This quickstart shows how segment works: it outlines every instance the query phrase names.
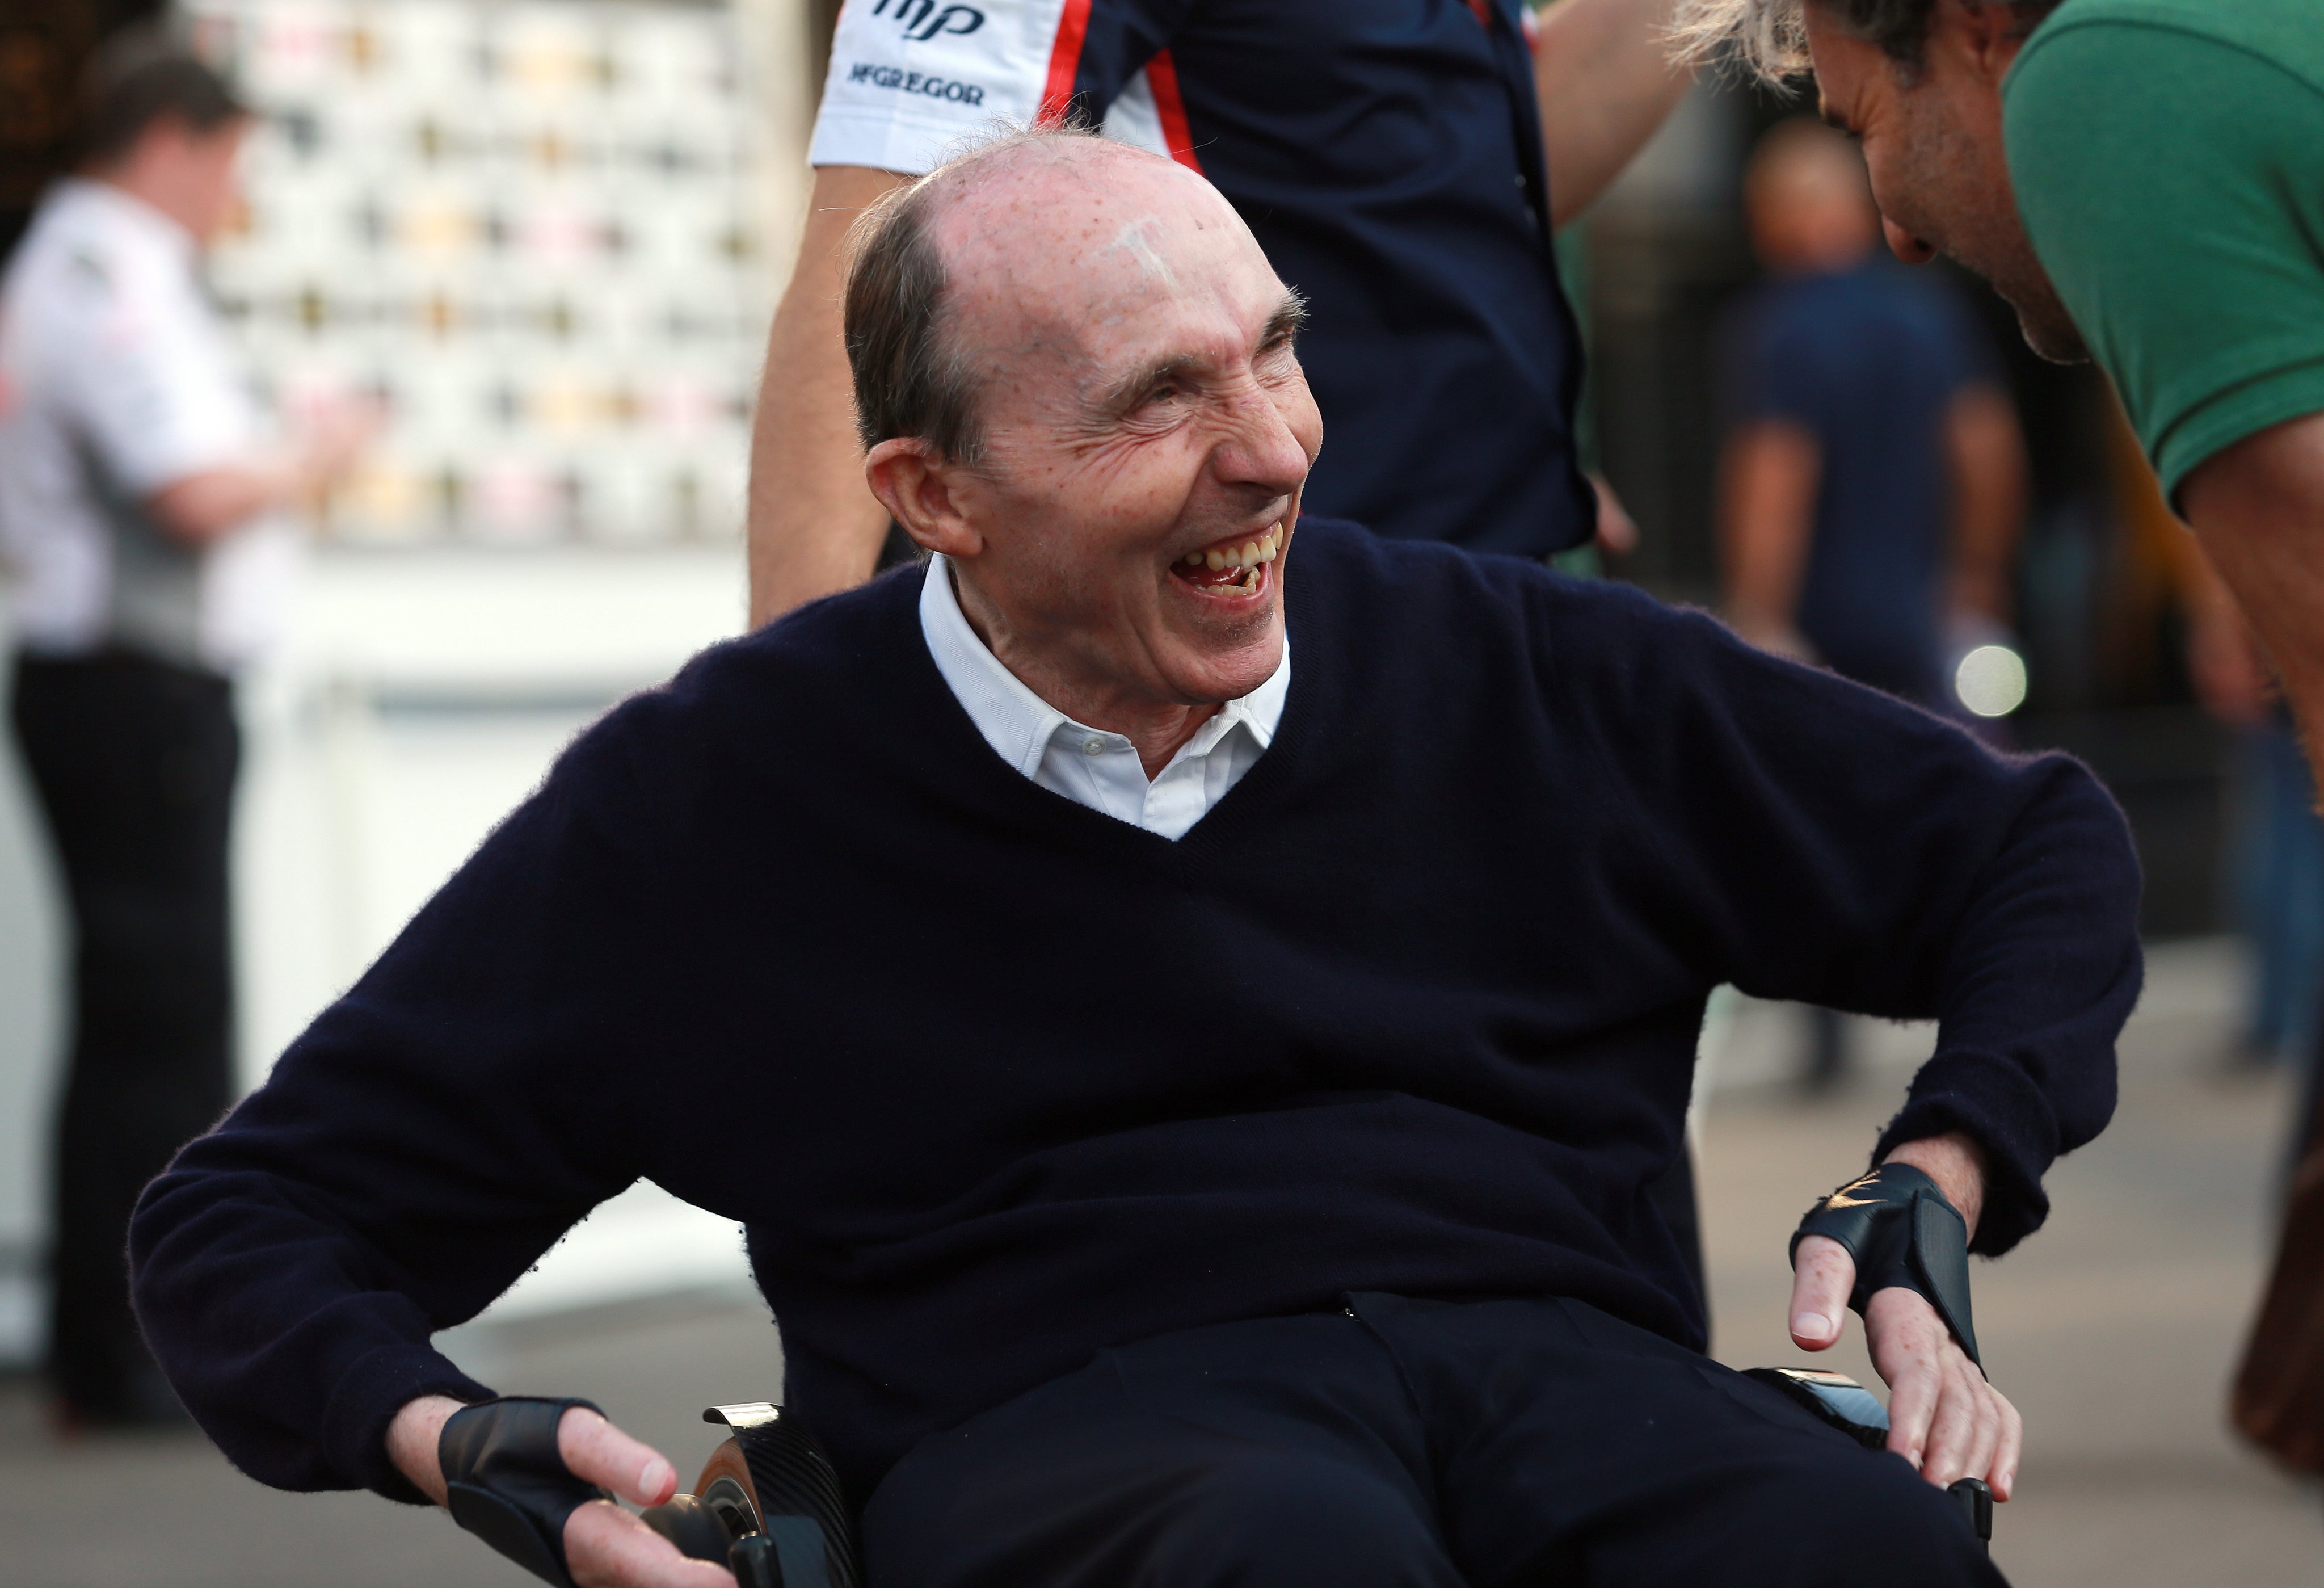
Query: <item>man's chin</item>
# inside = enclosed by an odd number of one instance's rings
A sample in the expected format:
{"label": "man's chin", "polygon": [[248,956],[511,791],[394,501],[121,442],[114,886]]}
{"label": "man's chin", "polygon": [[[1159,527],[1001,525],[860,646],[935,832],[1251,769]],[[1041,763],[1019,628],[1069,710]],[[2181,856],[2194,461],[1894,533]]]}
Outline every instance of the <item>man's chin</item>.
{"label": "man's chin", "polygon": [[2084,338],[2045,272],[2030,256],[2029,247],[2025,257],[2011,262],[2015,268],[2005,271],[1978,272],[2015,311],[2024,340],[2036,355],[2054,364],[2070,365],[2091,362],[2091,355]]}
{"label": "man's chin", "polygon": [[2079,328],[2060,305],[2036,309],[2016,305],[2021,331],[2029,347],[2043,360],[2059,365],[2086,364],[2091,361],[2091,353]]}
{"label": "man's chin", "polygon": [[1242,697],[1263,685],[1279,667],[1283,652],[1283,629],[1270,619],[1262,620],[1240,635],[1174,635],[1176,654],[1166,664],[1165,670],[1176,694],[1190,702],[1221,703]]}

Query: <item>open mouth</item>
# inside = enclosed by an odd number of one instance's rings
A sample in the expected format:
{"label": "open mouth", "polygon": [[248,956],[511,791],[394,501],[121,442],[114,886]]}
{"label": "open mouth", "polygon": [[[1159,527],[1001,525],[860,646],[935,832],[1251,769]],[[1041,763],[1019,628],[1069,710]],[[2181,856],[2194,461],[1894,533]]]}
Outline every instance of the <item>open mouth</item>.
{"label": "open mouth", "polygon": [[1285,534],[1280,520],[1260,535],[1221,542],[1186,554],[1172,567],[1173,575],[1199,590],[1217,596],[1243,596],[1256,595],[1265,587],[1268,568],[1279,557]]}

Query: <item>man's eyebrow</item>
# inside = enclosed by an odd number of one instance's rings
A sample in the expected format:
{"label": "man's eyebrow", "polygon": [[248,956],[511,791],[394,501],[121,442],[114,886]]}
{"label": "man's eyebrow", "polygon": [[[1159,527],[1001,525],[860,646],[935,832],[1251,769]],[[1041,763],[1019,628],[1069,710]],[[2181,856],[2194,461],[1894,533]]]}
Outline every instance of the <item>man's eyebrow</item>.
{"label": "man's eyebrow", "polygon": [[[1157,384],[1201,371],[1209,362],[1199,355],[1181,354],[1156,359],[1106,386],[1099,400],[1100,411],[1111,412],[1125,410]],[[1257,345],[1264,350],[1292,339],[1304,326],[1306,316],[1305,300],[1295,291],[1288,291],[1262,328]]]}
{"label": "man's eyebrow", "polygon": [[1259,345],[1265,347],[1291,339],[1304,328],[1307,311],[1305,298],[1295,291],[1286,290],[1286,294],[1263,328]]}
{"label": "man's eyebrow", "polygon": [[1102,411],[1112,412],[1128,409],[1143,394],[1159,383],[1180,377],[1201,367],[1204,361],[1194,355],[1184,354],[1162,357],[1141,366],[1108,386],[1101,396],[1100,406]]}

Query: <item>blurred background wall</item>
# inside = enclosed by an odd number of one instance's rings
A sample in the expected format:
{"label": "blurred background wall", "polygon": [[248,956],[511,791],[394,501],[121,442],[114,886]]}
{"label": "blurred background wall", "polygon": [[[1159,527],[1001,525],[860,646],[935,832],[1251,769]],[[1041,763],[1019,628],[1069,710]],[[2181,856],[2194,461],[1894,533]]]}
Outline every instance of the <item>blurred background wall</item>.
{"label": "blurred background wall", "polygon": [[[805,195],[804,152],[831,14],[795,0],[651,4],[553,0],[194,0],[175,12],[266,115],[245,156],[246,211],[212,257],[211,287],[270,396],[285,409],[351,390],[381,402],[389,426],[359,476],[330,502],[288,646],[243,689],[248,761],[236,849],[241,1060],[252,1083],[319,1007],[346,987],[586,721],[742,623],[741,531],[749,416],[770,313],[792,253]],[[60,964],[51,884],[14,761],[0,768],[0,1364],[34,1361]],[[161,8],[83,0],[0,0],[0,239],[12,242],[52,168],[78,62],[108,30]],[[510,1302],[515,1310],[723,1279],[740,1272],[734,1233],[645,1190],[605,1210]]]}

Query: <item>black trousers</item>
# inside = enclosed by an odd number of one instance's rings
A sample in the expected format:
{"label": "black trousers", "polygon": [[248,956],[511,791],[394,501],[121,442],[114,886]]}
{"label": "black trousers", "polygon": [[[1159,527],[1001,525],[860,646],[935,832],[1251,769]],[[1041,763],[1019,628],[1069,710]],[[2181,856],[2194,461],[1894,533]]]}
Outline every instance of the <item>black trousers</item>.
{"label": "black trousers", "polygon": [[1554,1299],[1448,1303],[1352,1296],[1348,1312],[1216,1325],[1127,1347],[918,1445],[891,1471],[865,1508],[863,1531],[869,1588],[1544,1588],[1553,1584],[1893,1588],[2002,1583],[1955,1504],[1895,1456],[1868,1452],[1741,1375],[1582,1304]]}
{"label": "black trousers", "polygon": [[239,750],[230,683],[219,677],[124,652],[78,659],[18,658],[12,707],[15,731],[60,860],[73,925],[71,1047],[56,1133],[50,1374],[55,1390],[86,1417],[101,1422],[151,1420],[172,1415],[176,1403],[146,1352],[128,1305],[125,1228],[138,1195],[185,1141],[213,1125],[231,1099],[227,842]]}

